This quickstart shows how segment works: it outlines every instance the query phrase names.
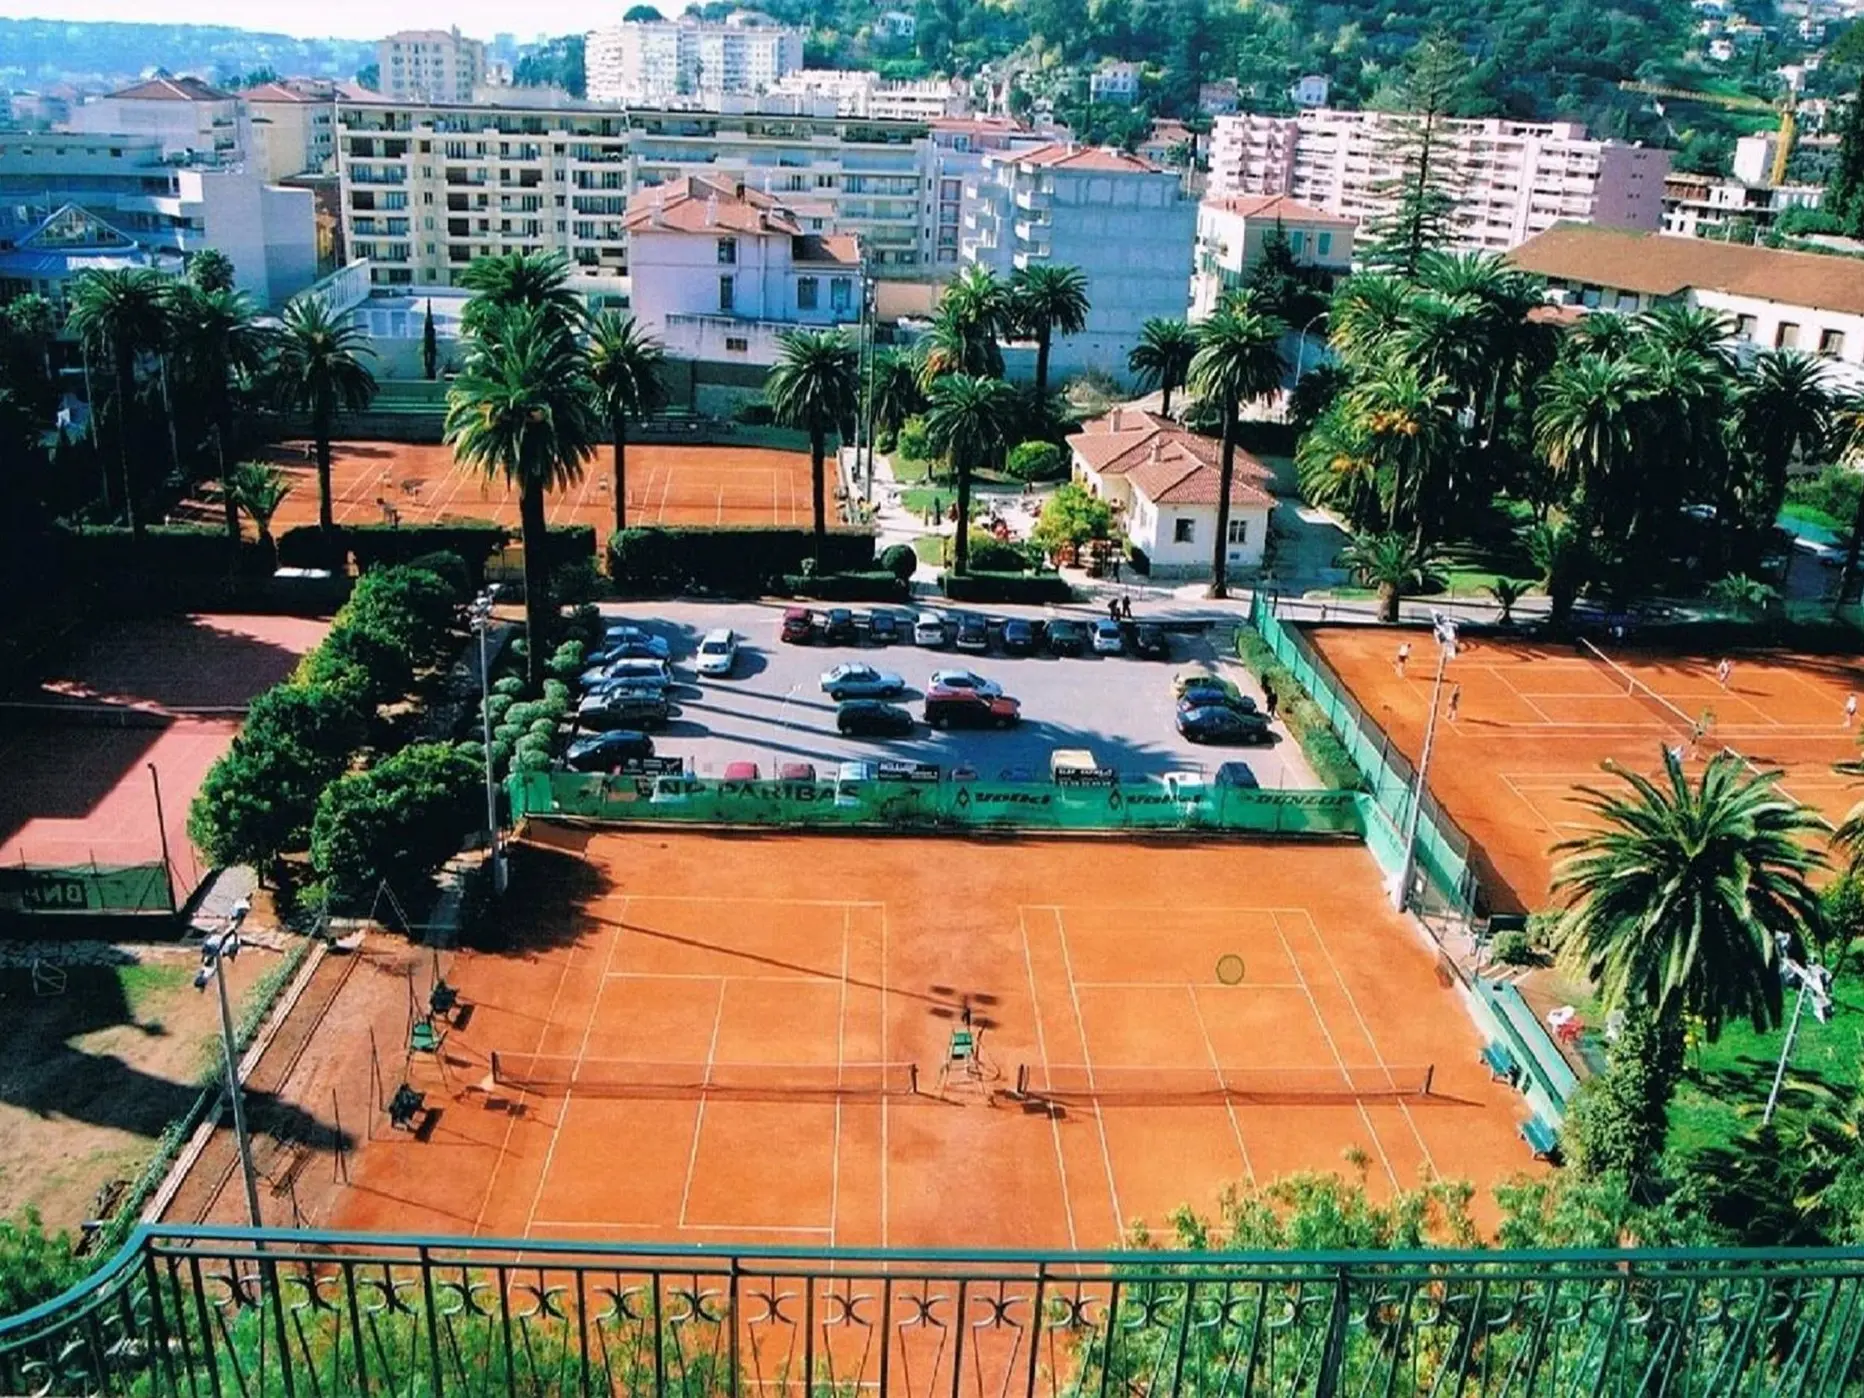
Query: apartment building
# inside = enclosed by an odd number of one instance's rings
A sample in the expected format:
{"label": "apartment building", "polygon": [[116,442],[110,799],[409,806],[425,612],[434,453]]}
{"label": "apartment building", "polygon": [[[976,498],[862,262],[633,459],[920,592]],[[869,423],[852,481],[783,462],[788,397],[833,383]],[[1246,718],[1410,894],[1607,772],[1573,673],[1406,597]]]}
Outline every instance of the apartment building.
{"label": "apartment building", "polygon": [[[1529,123],[1484,118],[1441,123],[1444,185],[1457,199],[1458,247],[1504,251],[1561,221],[1595,222],[1604,226],[1653,231],[1662,225],[1662,183],[1669,169],[1670,152],[1591,138],[1576,123]],[[1390,191],[1401,171],[1391,151],[1408,118],[1390,114],[1321,108],[1282,118],[1249,114],[1216,119],[1211,137],[1211,196],[1285,194],[1325,212],[1362,221],[1388,211],[1394,199]]]}
{"label": "apartment building", "polygon": [[1139,69],[1136,63],[1122,61],[1106,62],[1089,75],[1090,101],[1098,103],[1130,105],[1137,99],[1139,88]]}
{"label": "apartment building", "polygon": [[645,105],[668,104],[684,98],[765,93],[782,78],[803,66],[804,30],[776,24],[760,15],[743,11],[717,23],[688,18],[666,21],[637,21],[592,31],[585,38],[585,64],[588,98],[593,101]]}
{"label": "apartment building", "polygon": [[1198,207],[1194,270],[1191,288],[1191,317],[1200,319],[1212,313],[1226,292],[1243,284],[1246,274],[1262,257],[1265,244],[1277,231],[1285,238],[1296,263],[1339,277],[1351,272],[1355,224],[1353,220],[1306,206],[1280,194],[1207,199]]}
{"label": "apartment building", "polygon": [[811,234],[780,200],[738,183],[692,175],[638,192],[631,201],[625,223],[630,239],[634,316],[678,358],[766,366],[777,363],[783,333],[799,328],[850,324],[861,318],[862,270],[858,240],[849,234]]}
{"label": "apartment building", "polygon": [[1144,159],[1108,148],[1086,148],[1056,143],[1030,149],[989,153],[966,191],[965,261],[988,266],[1007,278],[1017,269],[1046,262],[1079,268],[1086,278],[1090,311],[1083,333],[1056,338],[1051,349],[1051,381],[1091,368],[1127,380],[1126,359],[1148,318],[1184,315],[1191,270],[1197,205],[1184,191],[1178,175]]}
{"label": "apartment building", "polygon": [[197,162],[236,160],[246,144],[245,109],[239,97],[195,78],[163,75],[116,90],[70,109],[69,130],[89,134],[113,134],[154,138],[160,141],[163,155]]}
{"label": "apartment building", "polygon": [[456,26],[450,30],[412,30],[395,33],[377,42],[380,94],[387,100],[406,102],[471,102],[476,85],[489,80],[485,47],[480,41],[463,37]]}
{"label": "apartment building", "polygon": [[931,121],[962,114],[969,109],[969,93],[961,81],[945,79],[904,82],[884,82],[877,73],[863,70],[804,69],[788,73],[769,88],[770,97],[797,99],[799,110],[821,110],[826,114],[904,120]]}
{"label": "apartment building", "polygon": [[215,163],[178,165],[158,134],[0,133],[0,222],[12,231],[0,234],[0,254],[31,252],[56,255],[13,260],[0,277],[59,298],[64,280],[83,268],[66,254],[90,246],[141,264],[178,270],[187,256],[211,247],[222,251],[234,262],[236,285],[265,307],[276,307],[316,280],[317,248],[313,193],[268,183],[255,168]]}
{"label": "apartment building", "polygon": [[966,185],[982,173],[985,154],[1020,149],[1032,149],[1050,144],[1050,140],[1008,117],[974,115],[947,118],[930,123],[934,170],[929,189],[933,211],[931,219],[931,262],[934,275],[948,275],[957,271],[963,240]]}
{"label": "apartment building", "polygon": [[303,80],[283,80],[259,85],[240,94],[247,113],[250,136],[246,159],[270,182],[304,174],[318,174],[334,167],[337,87],[332,83]]}
{"label": "apartment building", "polygon": [[1789,185],[1747,184],[1738,179],[1726,180],[1672,170],[1664,181],[1662,232],[1676,236],[1693,237],[1725,236],[1744,227],[1751,232],[1763,232],[1771,228],[1781,213],[1793,208],[1817,209],[1824,199],[1825,187],[1818,185]]}

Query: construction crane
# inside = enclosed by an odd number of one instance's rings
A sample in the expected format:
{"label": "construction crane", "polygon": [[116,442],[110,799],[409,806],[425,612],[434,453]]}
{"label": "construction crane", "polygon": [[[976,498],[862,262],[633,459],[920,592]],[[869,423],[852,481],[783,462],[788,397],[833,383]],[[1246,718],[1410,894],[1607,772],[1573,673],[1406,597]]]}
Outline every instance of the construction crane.
{"label": "construction crane", "polygon": [[[1620,89],[1656,98],[1700,103],[1740,111],[1778,111],[1779,123],[1770,175],[1770,184],[1777,187],[1785,183],[1788,161],[1797,135],[1796,94],[1789,91],[1777,102],[1743,94],[1720,94],[1627,80],[1617,83]],[[1661,116],[1661,104],[1654,104]]]}

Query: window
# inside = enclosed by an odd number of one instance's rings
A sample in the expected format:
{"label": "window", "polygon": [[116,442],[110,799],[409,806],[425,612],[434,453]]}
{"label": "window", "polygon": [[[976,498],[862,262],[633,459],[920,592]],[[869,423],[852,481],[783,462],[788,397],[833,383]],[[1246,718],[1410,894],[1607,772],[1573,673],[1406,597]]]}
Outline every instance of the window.
{"label": "window", "polygon": [[721,312],[732,312],[735,308],[735,279],[729,275],[720,275],[719,280],[719,286],[718,307]]}
{"label": "window", "polygon": [[1845,336],[1843,331],[1828,329],[1820,333],[1819,352],[1822,356],[1833,357],[1842,357],[1845,346]]}
{"label": "window", "polygon": [[1187,517],[1177,517],[1174,521],[1174,542],[1180,544],[1191,544],[1195,542],[1195,519]]}
{"label": "window", "polygon": [[1306,236],[1305,231],[1298,229],[1287,235],[1291,253],[1297,257],[1301,256],[1304,250]]}
{"label": "window", "polygon": [[812,276],[798,278],[797,286],[797,305],[799,310],[810,311],[818,308],[819,300],[819,279]]}
{"label": "window", "polygon": [[725,342],[726,352],[748,352],[748,338],[727,336]]}
{"label": "window", "polygon": [[719,238],[717,242],[717,262],[722,265],[736,265],[737,242],[735,238]]}
{"label": "window", "polygon": [[1328,231],[1321,231],[1316,233],[1316,256],[1325,257],[1330,254],[1333,234]]}
{"label": "window", "polygon": [[1776,330],[1774,340],[1774,347],[1787,349],[1796,348],[1798,343],[1799,325],[1793,322],[1781,321]]}
{"label": "window", "polygon": [[1244,519],[1238,519],[1232,518],[1228,523],[1228,544],[1233,545],[1246,545],[1248,541],[1248,521]]}
{"label": "window", "polygon": [[831,280],[830,286],[831,294],[831,309],[838,312],[844,312],[851,307],[851,278],[839,277]]}

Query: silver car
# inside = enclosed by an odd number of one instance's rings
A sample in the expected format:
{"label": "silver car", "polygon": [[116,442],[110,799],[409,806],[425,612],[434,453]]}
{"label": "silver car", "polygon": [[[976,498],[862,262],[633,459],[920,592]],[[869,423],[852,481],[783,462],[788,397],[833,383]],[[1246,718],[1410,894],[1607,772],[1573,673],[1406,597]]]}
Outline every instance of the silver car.
{"label": "silver car", "polygon": [[889,698],[903,693],[906,687],[903,678],[897,674],[878,670],[873,667],[854,661],[835,665],[820,676],[820,688],[838,703],[846,699],[865,698]]}

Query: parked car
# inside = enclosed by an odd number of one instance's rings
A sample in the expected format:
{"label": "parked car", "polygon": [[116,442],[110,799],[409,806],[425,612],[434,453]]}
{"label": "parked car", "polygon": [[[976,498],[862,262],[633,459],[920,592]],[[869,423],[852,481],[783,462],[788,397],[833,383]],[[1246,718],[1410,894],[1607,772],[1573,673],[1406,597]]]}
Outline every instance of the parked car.
{"label": "parked car", "polygon": [[643,732],[626,730],[611,730],[574,738],[568,745],[563,756],[564,765],[575,772],[600,772],[613,770],[628,760],[654,756],[654,741]]}
{"label": "parked car", "polygon": [[1012,618],[1005,621],[1002,630],[1002,647],[1006,654],[1017,656],[1026,656],[1032,654],[1042,642],[1036,623],[1020,618]]}
{"label": "parked car", "polygon": [[1131,627],[1128,639],[1128,651],[1136,657],[1149,660],[1169,661],[1171,651],[1168,633],[1161,627],[1152,623],[1140,623]]}
{"label": "parked car", "polygon": [[1125,647],[1125,637],[1120,623],[1110,618],[1102,618],[1095,621],[1092,628],[1092,649],[1096,654],[1115,655],[1123,654]]}
{"label": "parked car", "polygon": [[794,607],[785,609],[780,624],[780,640],[785,643],[796,644],[809,644],[814,640],[815,626],[814,614],[807,608]]}
{"label": "parked car", "polygon": [[949,689],[934,687],[927,691],[924,705],[926,722],[935,729],[954,727],[1008,728],[1020,721],[1020,704],[1016,699],[998,694],[989,694],[973,689]]}
{"label": "parked car", "polygon": [[624,680],[664,687],[672,683],[671,669],[665,660],[639,657],[616,660],[584,670],[579,679],[585,689],[600,686],[606,682]]}
{"label": "parked car", "polygon": [[1039,780],[1034,769],[1025,765],[1004,767],[1000,770],[997,780],[1004,783],[1017,784],[1030,784]]}
{"label": "parked car", "polygon": [[1174,696],[1180,695],[1187,686],[1200,681],[1218,680],[1222,678],[1211,663],[1203,661],[1193,661],[1174,673],[1172,680]]}
{"label": "parked car", "polygon": [[1002,690],[999,684],[971,671],[960,669],[941,669],[933,672],[930,681],[930,687],[952,690],[971,690],[990,697],[1001,695]]}
{"label": "parked car", "polygon": [[796,761],[780,763],[776,773],[779,781],[815,783],[817,777],[816,768],[812,763]]}
{"label": "parked car", "polygon": [[824,640],[830,644],[852,644],[856,638],[853,612],[850,608],[838,607],[829,609],[825,614],[824,627]]}
{"label": "parked car", "polygon": [[761,772],[757,762],[748,760],[736,760],[726,764],[722,773],[722,780],[743,782],[760,780]]}
{"label": "parked car", "polygon": [[1181,707],[1177,715],[1177,727],[1180,734],[1193,743],[1236,743],[1259,744],[1270,741],[1270,731],[1266,717],[1258,713],[1246,713],[1225,705],[1209,705],[1198,707]]}
{"label": "parked car", "polygon": [[906,687],[903,678],[896,673],[881,671],[867,665],[855,662],[843,662],[822,673],[820,680],[820,688],[838,703],[845,699],[862,698],[883,698],[902,694]]}
{"label": "parked car", "polygon": [[880,609],[872,613],[869,622],[869,640],[875,644],[892,644],[900,638],[900,625],[894,613],[888,610]]}
{"label": "parked car", "polygon": [[665,660],[665,654],[642,641],[630,641],[607,646],[585,657],[585,665],[591,668],[602,667],[623,659],[638,659]]}
{"label": "parked car", "polygon": [[1051,653],[1060,656],[1080,656],[1084,654],[1088,643],[1087,628],[1080,622],[1064,618],[1051,621],[1047,626],[1047,645]]}
{"label": "parked car", "polygon": [[1246,762],[1236,761],[1230,761],[1220,764],[1216,769],[1213,780],[1214,786],[1244,789],[1259,789],[1260,783],[1250,766]]}
{"label": "parked car", "polygon": [[946,619],[942,613],[935,610],[924,610],[916,615],[913,625],[913,640],[915,644],[930,647],[941,647],[947,642]]}
{"label": "parked car", "polygon": [[1187,685],[1178,695],[1178,707],[1202,707],[1214,704],[1219,704],[1247,712],[1254,712],[1257,706],[1253,697],[1241,693],[1233,683],[1213,676]]}
{"label": "parked car", "polygon": [[853,699],[839,705],[836,716],[837,729],[841,734],[855,736],[900,736],[910,734],[916,725],[912,716],[905,708],[874,699]]}
{"label": "parked car", "polygon": [[664,726],[670,715],[670,707],[663,692],[628,689],[613,689],[584,696],[577,709],[574,721],[579,728],[592,731],[609,731],[625,729],[641,729]]}
{"label": "parked car", "polygon": [[654,657],[665,660],[671,657],[671,647],[666,638],[648,632],[638,626],[630,624],[615,624],[605,628],[603,646],[605,650],[627,647],[643,647]]}
{"label": "parked car", "polygon": [[699,644],[695,668],[700,675],[720,677],[729,676],[734,668],[737,651],[737,639],[733,630],[722,628],[707,632]]}
{"label": "parked car", "polygon": [[959,617],[954,644],[958,650],[973,652],[986,652],[989,646],[987,619],[980,615],[968,613]]}

